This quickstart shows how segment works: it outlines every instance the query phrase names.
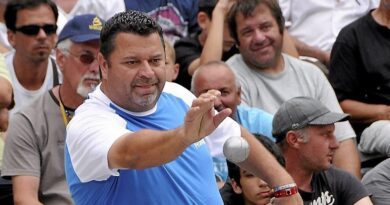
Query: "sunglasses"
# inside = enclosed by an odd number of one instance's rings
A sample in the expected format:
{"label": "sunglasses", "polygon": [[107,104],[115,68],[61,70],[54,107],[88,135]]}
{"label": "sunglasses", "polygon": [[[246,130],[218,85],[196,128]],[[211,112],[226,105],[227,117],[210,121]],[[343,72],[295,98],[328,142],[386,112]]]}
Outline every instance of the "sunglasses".
{"label": "sunglasses", "polygon": [[53,24],[45,24],[43,25],[26,25],[15,28],[15,31],[18,31],[26,35],[33,36],[37,35],[40,31],[42,28],[47,35],[55,34],[57,30],[57,25]]}
{"label": "sunglasses", "polygon": [[90,65],[91,64],[95,61],[96,57],[93,54],[89,53],[83,53],[79,55],[77,54],[72,53],[68,51],[67,52],[73,56],[78,58],[80,62],[86,65]]}

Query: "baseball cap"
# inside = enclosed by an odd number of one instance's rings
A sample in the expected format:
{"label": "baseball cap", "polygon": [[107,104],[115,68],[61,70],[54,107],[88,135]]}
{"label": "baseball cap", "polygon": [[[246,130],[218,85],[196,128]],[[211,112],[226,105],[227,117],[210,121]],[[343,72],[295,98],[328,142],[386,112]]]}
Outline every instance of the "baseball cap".
{"label": "baseball cap", "polygon": [[103,26],[104,21],[99,17],[95,15],[91,14],[83,14],[85,15],[80,15],[76,16],[67,22],[66,24],[60,33],[58,37],[58,41],[57,43],[62,41],[66,39],[70,39],[72,41],[76,43],[81,43],[93,40],[97,40],[100,39],[100,32]]}
{"label": "baseball cap", "polygon": [[309,97],[295,97],[283,103],[275,114],[273,120],[273,128],[272,135],[276,138],[276,142],[282,141],[288,131],[293,130],[301,129],[309,125],[327,125],[346,120],[349,118],[349,114],[332,112],[327,108],[319,101]]}

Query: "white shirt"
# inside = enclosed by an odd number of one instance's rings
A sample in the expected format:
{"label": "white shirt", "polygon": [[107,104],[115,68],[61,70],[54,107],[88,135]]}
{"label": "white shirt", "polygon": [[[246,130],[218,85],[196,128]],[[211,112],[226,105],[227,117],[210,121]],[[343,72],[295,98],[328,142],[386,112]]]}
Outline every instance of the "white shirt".
{"label": "white shirt", "polygon": [[[50,60],[48,61],[48,65],[45,79],[42,85],[39,89],[35,90],[30,90],[26,89],[23,85],[21,85],[17,78],[14,68],[13,62],[14,54],[14,49],[5,55],[5,59],[7,68],[8,69],[13,88],[13,91],[15,104],[14,108],[10,110],[10,117],[22,108],[28,105],[34,101],[41,95],[53,87],[53,74],[52,61]],[[62,77],[61,73],[57,67],[59,78],[59,82],[62,82]]]}
{"label": "white shirt", "polygon": [[68,14],[58,6],[58,12],[59,14],[57,23],[58,27],[57,33],[58,35],[68,20],[72,19],[75,15],[90,14],[94,14],[98,16],[104,20],[107,20],[113,16],[117,13],[127,10],[125,8],[125,4],[123,0],[78,0],[72,9]]}
{"label": "white shirt", "polygon": [[311,46],[319,48],[325,51],[330,51],[340,30],[345,26],[354,21],[379,5],[379,0],[279,0],[279,4],[281,8],[286,21],[286,26],[291,35],[301,41]]}

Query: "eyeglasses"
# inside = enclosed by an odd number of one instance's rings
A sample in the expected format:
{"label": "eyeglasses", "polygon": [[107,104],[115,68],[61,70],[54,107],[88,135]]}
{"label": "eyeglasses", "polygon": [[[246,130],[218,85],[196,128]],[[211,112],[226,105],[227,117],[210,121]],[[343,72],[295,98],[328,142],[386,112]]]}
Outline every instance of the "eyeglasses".
{"label": "eyeglasses", "polygon": [[40,31],[40,29],[43,29],[46,34],[49,35],[55,34],[57,29],[57,25],[53,24],[36,25],[32,24],[33,25],[26,25],[15,28],[15,31],[18,31],[26,35],[33,36],[37,35]]}
{"label": "eyeglasses", "polygon": [[94,55],[90,53],[83,53],[79,55],[71,52],[70,51],[66,51],[73,56],[78,58],[80,62],[81,62],[86,65],[88,65],[92,64],[95,60],[96,59],[95,55]]}

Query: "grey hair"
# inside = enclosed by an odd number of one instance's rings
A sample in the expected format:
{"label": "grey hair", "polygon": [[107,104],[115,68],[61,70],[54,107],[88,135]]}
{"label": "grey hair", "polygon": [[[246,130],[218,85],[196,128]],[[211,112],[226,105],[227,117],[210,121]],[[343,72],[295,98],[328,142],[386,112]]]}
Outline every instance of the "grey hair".
{"label": "grey hair", "polygon": [[70,48],[73,44],[73,43],[70,39],[66,39],[62,41],[57,44],[57,49],[58,49],[63,52],[68,52]]}
{"label": "grey hair", "polygon": [[[294,130],[289,130],[294,132],[299,136],[297,137],[302,138],[304,143],[307,143],[309,141],[308,128],[309,127],[305,127],[300,129]],[[288,146],[286,141],[286,137],[284,137],[281,141],[277,143],[282,150],[286,149]],[[287,133],[286,134],[287,136]]]}

